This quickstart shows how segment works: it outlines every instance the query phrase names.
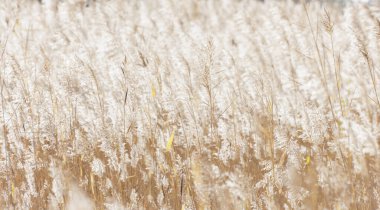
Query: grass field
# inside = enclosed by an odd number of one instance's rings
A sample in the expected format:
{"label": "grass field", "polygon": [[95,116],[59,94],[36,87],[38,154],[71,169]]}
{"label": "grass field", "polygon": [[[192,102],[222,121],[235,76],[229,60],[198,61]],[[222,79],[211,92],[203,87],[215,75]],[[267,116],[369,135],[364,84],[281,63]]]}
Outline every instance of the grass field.
{"label": "grass field", "polygon": [[0,123],[0,209],[216,209],[335,209],[380,209],[380,8],[363,4],[345,4],[295,3],[290,1],[208,0],[159,0],[98,0],[86,3],[78,0],[49,1],[42,4],[33,0],[0,0],[0,86],[1,90]]}

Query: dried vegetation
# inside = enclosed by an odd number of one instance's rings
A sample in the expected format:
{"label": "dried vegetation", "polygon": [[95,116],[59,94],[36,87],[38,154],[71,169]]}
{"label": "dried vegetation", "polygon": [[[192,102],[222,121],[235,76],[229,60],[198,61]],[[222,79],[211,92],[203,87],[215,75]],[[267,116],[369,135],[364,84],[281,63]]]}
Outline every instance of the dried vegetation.
{"label": "dried vegetation", "polygon": [[380,9],[374,6],[355,4],[340,8],[335,5],[321,5],[317,3],[265,2],[227,0],[221,1],[127,0],[96,0],[87,7],[85,3],[76,0],[50,1],[44,4],[26,0],[1,0],[0,5],[0,59],[1,113],[0,209],[272,209],[380,209],[380,95]]}

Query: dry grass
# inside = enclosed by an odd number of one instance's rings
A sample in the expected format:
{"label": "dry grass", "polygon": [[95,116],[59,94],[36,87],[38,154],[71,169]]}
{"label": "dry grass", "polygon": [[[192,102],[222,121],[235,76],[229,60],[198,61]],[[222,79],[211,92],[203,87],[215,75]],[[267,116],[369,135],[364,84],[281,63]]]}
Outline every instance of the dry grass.
{"label": "dry grass", "polygon": [[87,7],[83,1],[70,0],[40,4],[36,1],[22,0],[1,0],[0,5],[0,60],[1,110],[0,209],[341,209],[380,209],[380,84],[380,8],[357,4],[339,8],[334,5],[307,4],[286,2],[267,3],[244,0],[208,1],[98,0]]}

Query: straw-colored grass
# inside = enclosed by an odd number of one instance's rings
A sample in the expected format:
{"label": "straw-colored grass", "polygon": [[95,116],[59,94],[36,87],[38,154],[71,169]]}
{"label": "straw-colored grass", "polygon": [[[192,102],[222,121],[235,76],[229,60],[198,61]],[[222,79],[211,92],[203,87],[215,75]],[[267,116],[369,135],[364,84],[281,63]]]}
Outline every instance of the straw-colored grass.
{"label": "straw-colored grass", "polygon": [[296,3],[289,1],[209,0],[205,1],[145,0],[103,0],[89,1],[69,0],[40,2],[31,0],[0,0],[0,73],[1,105],[0,209],[299,209],[380,209],[380,7],[361,4],[347,4],[344,8],[336,4]]}

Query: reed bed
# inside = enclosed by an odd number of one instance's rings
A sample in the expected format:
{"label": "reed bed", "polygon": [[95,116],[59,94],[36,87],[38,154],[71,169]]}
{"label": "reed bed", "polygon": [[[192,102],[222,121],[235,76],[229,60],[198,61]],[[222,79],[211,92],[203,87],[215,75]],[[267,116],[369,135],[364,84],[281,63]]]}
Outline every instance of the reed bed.
{"label": "reed bed", "polygon": [[0,4],[0,67],[1,104],[0,209],[283,209],[380,209],[380,8],[370,4],[323,4],[318,2],[211,0],[206,1],[140,0],[87,1],[71,0],[54,1],[2,0]]}

